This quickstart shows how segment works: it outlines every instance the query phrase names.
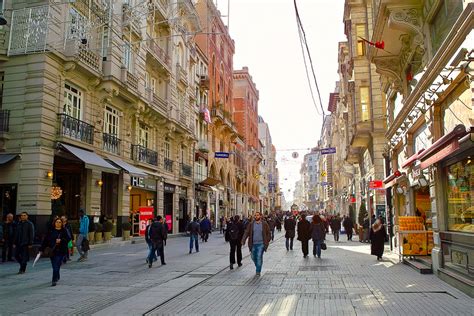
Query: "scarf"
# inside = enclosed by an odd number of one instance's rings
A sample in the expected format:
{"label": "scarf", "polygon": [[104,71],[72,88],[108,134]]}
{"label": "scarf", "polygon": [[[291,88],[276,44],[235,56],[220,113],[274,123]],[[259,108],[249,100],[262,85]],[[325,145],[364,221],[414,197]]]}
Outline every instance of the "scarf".
{"label": "scarf", "polygon": [[372,225],[372,228],[374,232],[378,232],[382,227],[384,225],[375,223]]}

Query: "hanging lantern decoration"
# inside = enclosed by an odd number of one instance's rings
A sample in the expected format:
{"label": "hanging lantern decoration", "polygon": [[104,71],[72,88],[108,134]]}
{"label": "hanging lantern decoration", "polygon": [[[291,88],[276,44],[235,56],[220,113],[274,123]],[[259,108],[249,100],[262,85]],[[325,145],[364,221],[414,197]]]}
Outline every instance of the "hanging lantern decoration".
{"label": "hanging lantern decoration", "polygon": [[61,188],[62,187],[56,186],[52,186],[51,189],[51,198],[52,200],[56,200],[60,198],[61,197],[63,192]]}

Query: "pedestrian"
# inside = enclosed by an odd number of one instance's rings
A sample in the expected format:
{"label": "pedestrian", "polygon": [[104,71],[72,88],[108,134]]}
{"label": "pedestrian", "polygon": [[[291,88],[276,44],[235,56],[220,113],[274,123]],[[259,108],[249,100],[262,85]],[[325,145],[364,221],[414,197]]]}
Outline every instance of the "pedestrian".
{"label": "pedestrian", "polygon": [[16,259],[20,266],[18,274],[24,274],[26,271],[27,263],[29,260],[29,251],[32,247],[34,239],[34,225],[28,219],[28,213],[23,211],[20,215],[20,220],[16,228],[15,237],[13,246],[15,249],[15,255]]}
{"label": "pedestrian", "polygon": [[254,215],[253,221],[249,223],[242,238],[242,245],[246,245],[245,244],[248,237],[248,245],[251,255],[251,257],[256,267],[256,275],[260,277],[263,264],[263,255],[264,251],[267,251],[271,236],[270,229],[267,223],[264,220],[263,222],[261,213],[257,211]]}
{"label": "pedestrian", "polygon": [[311,238],[311,225],[306,219],[306,214],[302,213],[304,214],[301,214],[301,218],[297,225],[298,234],[298,238],[297,239],[301,242],[303,255],[305,259],[308,255],[308,245],[309,241]]}
{"label": "pedestrian", "polygon": [[206,215],[202,221],[201,220],[200,227],[202,235],[202,240],[203,242],[207,242],[209,237],[209,234],[211,230],[212,226],[210,221]]}
{"label": "pedestrian", "polygon": [[342,224],[343,225],[347,235],[347,239],[348,241],[352,241],[353,232],[354,224],[352,220],[348,215],[344,220]]}
{"label": "pedestrian", "polygon": [[6,217],[5,221],[2,226],[3,230],[1,239],[3,244],[2,253],[2,262],[11,261],[13,261],[12,256],[13,258],[13,246],[15,235],[16,223],[14,223],[14,218],[13,214],[9,213]]}
{"label": "pedestrian", "polygon": [[386,232],[385,227],[380,219],[377,219],[373,225],[372,225],[370,234],[371,246],[371,254],[377,256],[377,260],[381,260],[384,250],[385,239],[386,237]]}
{"label": "pedestrian", "polygon": [[80,256],[77,261],[80,262],[87,260],[88,256],[89,244],[88,238],[89,226],[89,219],[82,208],[81,208],[78,213],[79,213],[79,233],[76,240],[76,247]]}
{"label": "pedestrian", "polygon": [[294,216],[290,216],[285,219],[284,224],[286,243],[286,247],[287,251],[292,250],[293,250],[293,241],[295,236],[296,222],[294,218]]}
{"label": "pedestrian", "polygon": [[230,247],[230,268],[232,271],[233,266],[236,262],[236,255],[237,257],[237,261],[238,267],[242,267],[242,251],[241,249],[242,245],[241,241],[244,234],[244,228],[243,224],[240,219],[239,215],[235,215],[229,224],[227,228],[227,238],[225,238],[229,241]]}
{"label": "pedestrian", "polygon": [[149,259],[151,255],[153,262],[157,261],[157,256],[156,252],[153,251],[153,246],[152,242],[150,238],[150,230],[151,226],[154,221],[154,219],[149,219],[147,225],[145,229],[145,240],[148,246],[148,251],[149,249],[146,259],[146,263],[149,263]]}
{"label": "pedestrian", "polygon": [[222,234],[224,229],[224,223],[225,221],[224,216],[221,216],[219,220],[220,224],[220,234]]}
{"label": "pedestrian", "polygon": [[341,227],[341,219],[339,214],[336,215],[336,216],[332,218],[331,223],[331,228],[334,238],[335,242],[338,242],[339,240],[340,231]]}
{"label": "pedestrian", "polygon": [[63,263],[67,263],[67,261],[70,261],[71,251],[73,249],[72,245],[73,241],[73,234],[71,225],[68,223],[68,219],[67,216],[64,215],[60,217],[63,224],[64,229],[67,231],[70,238],[70,242],[68,242],[68,250],[66,254],[63,259]]}
{"label": "pedestrian", "polygon": [[274,239],[275,225],[275,221],[272,215],[270,215],[267,220],[267,222],[269,226],[271,234],[271,241],[275,240]]}
{"label": "pedestrian", "polygon": [[370,221],[368,215],[364,218],[363,225],[363,238],[362,242],[369,242],[370,228]]}
{"label": "pedestrian", "polygon": [[311,228],[311,236],[313,243],[313,256],[316,257],[321,258],[321,246],[325,239],[326,233],[326,231],[323,223],[322,220],[319,215],[314,215],[312,219]]}
{"label": "pedestrian", "polygon": [[187,230],[190,234],[189,250],[189,254],[191,254],[193,249],[193,243],[195,246],[196,252],[199,252],[199,243],[200,225],[197,221],[197,217],[194,217],[192,222],[188,223]]}
{"label": "pedestrian", "polygon": [[40,253],[45,253],[46,249],[50,259],[53,271],[52,280],[52,286],[56,286],[57,283],[60,279],[60,268],[68,252],[68,245],[71,240],[70,234],[64,226],[63,221],[58,216],[53,222],[52,229],[48,231],[44,239],[40,248]]}
{"label": "pedestrian", "polygon": [[166,240],[167,234],[165,227],[163,224],[163,219],[159,214],[151,225],[149,229],[149,237],[152,244],[152,250],[149,254],[148,261],[148,267],[151,268],[153,263],[153,259],[154,253],[158,251],[162,265],[166,265],[165,261],[164,246],[164,241]]}

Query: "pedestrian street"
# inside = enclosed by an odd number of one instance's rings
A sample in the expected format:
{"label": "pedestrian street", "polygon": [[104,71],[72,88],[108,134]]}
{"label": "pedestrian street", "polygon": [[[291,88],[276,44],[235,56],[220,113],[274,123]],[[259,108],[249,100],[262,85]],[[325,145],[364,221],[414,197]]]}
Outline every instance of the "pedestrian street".
{"label": "pedestrian street", "polygon": [[41,260],[34,269],[29,262],[26,274],[16,276],[17,264],[13,263],[0,265],[0,315],[345,315],[472,315],[474,303],[472,299],[433,275],[423,275],[409,267],[398,262],[398,257],[389,254],[381,261],[370,255],[369,244],[345,241],[346,236],[342,234],[340,243],[333,242],[332,236],[328,235],[328,250],[323,251],[321,260],[313,257],[310,244],[310,256],[303,259],[300,243],[295,240],[294,251],[286,251],[284,244],[284,232],[276,233],[275,240],[264,255],[262,276],[255,276],[255,267],[249,256],[248,247],[243,247],[243,266],[229,271],[228,245],[221,234],[214,232],[207,243],[200,243],[200,253],[188,254],[189,237],[169,238],[166,249],[167,266],[154,265],[150,270],[144,261],[147,251],[145,243],[110,245],[104,245],[92,249],[87,262],[72,261],[61,268],[61,279],[56,287],[50,287],[51,269],[48,260]]}

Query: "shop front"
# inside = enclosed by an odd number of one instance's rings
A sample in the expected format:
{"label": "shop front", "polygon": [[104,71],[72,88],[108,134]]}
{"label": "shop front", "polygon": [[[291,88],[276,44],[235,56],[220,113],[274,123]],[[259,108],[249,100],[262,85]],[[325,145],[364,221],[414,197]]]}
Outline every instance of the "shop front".
{"label": "shop front", "polygon": [[188,212],[189,208],[188,206],[188,202],[187,193],[188,191],[186,187],[178,187],[179,204],[178,205],[179,209],[178,216],[178,232],[186,232],[187,226],[188,223],[192,220],[191,216]]}
{"label": "shop front", "polygon": [[173,226],[174,220],[173,216],[174,204],[174,195],[176,191],[176,186],[171,184],[165,183],[163,185],[164,196],[163,201],[163,212],[165,219],[165,221],[168,227],[168,233],[173,233]]}
{"label": "shop front", "polygon": [[138,236],[140,232],[140,211],[144,209],[148,212],[151,207],[153,210],[153,216],[156,216],[156,211],[157,191],[156,180],[151,177],[147,177],[145,174],[140,175],[136,173],[130,176],[130,182],[129,186],[130,196],[130,221],[132,224],[132,232],[134,236]]}
{"label": "shop front", "polygon": [[8,177],[8,173],[13,173],[8,171],[14,169],[14,162],[18,156],[17,154],[8,154],[2,153],[0,156],[0,219],[0,223],[5,219],[6,215],[10,213],[16,216],[17,210],[17,195],[18,185],[16,180],[14,176]]}

